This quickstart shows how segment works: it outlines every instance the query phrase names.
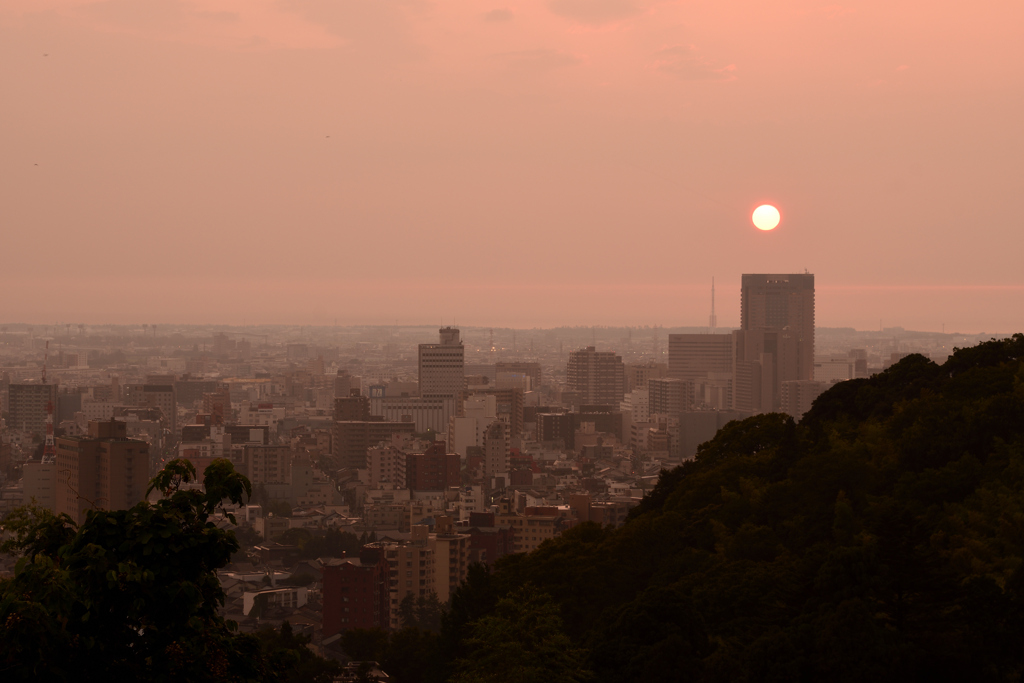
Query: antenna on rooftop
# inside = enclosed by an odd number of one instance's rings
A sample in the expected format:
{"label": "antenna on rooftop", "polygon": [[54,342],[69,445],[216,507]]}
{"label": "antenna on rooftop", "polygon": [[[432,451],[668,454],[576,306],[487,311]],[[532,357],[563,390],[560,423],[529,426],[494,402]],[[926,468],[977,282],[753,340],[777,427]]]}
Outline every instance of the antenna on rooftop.
{"label": "antenna on rooftop", "polygon": [[717,320],[715,312],[715,294],[714,277],[712,277],[711,302],[711,312],[709,322],[710,334],[715,334],[717,324]]}

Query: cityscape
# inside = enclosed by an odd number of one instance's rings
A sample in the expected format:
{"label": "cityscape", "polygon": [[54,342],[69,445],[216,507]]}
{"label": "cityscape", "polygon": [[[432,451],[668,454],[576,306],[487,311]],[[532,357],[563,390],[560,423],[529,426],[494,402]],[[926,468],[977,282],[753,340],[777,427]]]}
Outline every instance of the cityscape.
{"label": "cityscape", "polygon": [[0,12],[0,682],[95,683],[819,683],[1020,683],[1024,678],[1024,253],[1023,3],[1013,0],[980,3],[642,0],[3,0]]}
{"label": "cityscape", "polygon": [[[575,328],[522,330],[443,327],[263,327],[6,325],[1,335],[3,405],[1,514],[30,503],[83,524],[93,509],[126,509],[159,493],[146,490],[149,480],[174,459],[186,460],[200,473],[218,458],[227,460],[253,484],[252,499],[235,509],[225,508],[215,520],[249,541],[218,574],[227,597],[222,612],[246,631],[286,620],[320,648],[343,659],[340,636],[350,629],[399,629],[408,598],[447,603],[475,563],[491,566],[507,555],[529,552],[581,523],[618,528],[657,484],[661,473],[694,459],[702,445],[730,422],[778,412],[799,421],[819,396],[839,383],[878,375],[914,353],[942,365],[956,348],[985,341],[969,335],[815,328],[815,275],[807,274],[743,274],[739,329],[719,328],[713,311],[705,328]],[[358,538],[363,545],[325,557],[310,554],[324,536]],[[4,572],[13,573],[15,556],[4,556]]]}

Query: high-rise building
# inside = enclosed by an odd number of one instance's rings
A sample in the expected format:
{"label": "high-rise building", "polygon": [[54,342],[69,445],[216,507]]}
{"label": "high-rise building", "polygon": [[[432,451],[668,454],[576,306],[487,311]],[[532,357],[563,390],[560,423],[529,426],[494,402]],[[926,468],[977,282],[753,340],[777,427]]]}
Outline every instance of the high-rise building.
{"label": "high-rise building", "polygon": [[752,377],[760,373],[761,383],[761,399],[751,396],[752,409],[764,412],[779,409],[782,382],[797,380],[812,380],[814,371],[814,275],[806,274],[746,274],[742,275],[740,330],[735,335],[735,359],[749,364],[756,363],[760,368],[749,367],[744,372]]}
{"label": "high-rise building", "polygon": [[386,629],[391,625],[390,606],[390,582],[391,570],[383,547],[363,546],[357,558],[326,559],[323,568],[323,594],[322,620],[323,636],[328,637],[353,628],[367,629],[374,628]]}
{"label": "high-rise building", "polygon": [[385,488],[398,489],[403,489],[407,487],[406,477],[407,455],[403,450],[394,446],[381,445],[368,450],[367,459],[367,468],[369,472],[369,484],[371,489],[381,489]]}
{"label": "high-rise building", "polygon": [[509,460],[511,445],[509,424],[501,421],[494,421],[485,429],[483,449],[484,453],[483,468],[485,477],[491,478],[503,473],[507,473],[509,469]]}
{"label": "high-rise building", "polygon": [[446,327],[439,330],[440,344],[420,344],[418,350],[419,393],[424,397],[447,397],[455,399],[465,386],[465,353],[464,346],[460,339],[460,331],[456,328]]}
{"label": "high-rise building", "polygon": [[512,437],[518,437],[522,432],[524,420],[525,396],[523,390],[516,388],[507,389],[492,389],[475,391],[476,395],[491,395],[495,397],[495,415],[504,421],[508,422]]}
{"label": "high-rise building", "polygon": [[669,377],[685,380],[697,380],[707,378],[710,373],[733,373],[733,340],[731,335],[723,334],[669,334]]}
{"label": "high-rise building", "polygon": [[621,357],[612,351],[597,351],[593,345],[570,353],[567,369],[567,384],[569,390],[579,392],[581,405],[601,405],[618,406],[625,393],[625,369]]}
{"label": "high-rise building", "polygon": [[425,597],[435,590],[435,577],[434,546],[429,543],[429,527],[422,525],[412,525],[410,531],[411,536],[409,540],[395,541],[378,541],[368,546],[382,549],[389,564],[390,576],[389,610],[392,630],[402,627],[398,609],[406,596]]}
{"label": "high-rise building", "polygon": [[158,408],[162,412],[164,425],[173,433],[177,433],[177,405],[175,385],[173,377],[150,375],[147,380],[153,379],[159,382],[148,381],[144,384],[129,384],[124,387],[123,399],[127,405],[139,407]]}
{"label": "high-rise building", "polygon": [[[8,389],[8,404],[7,408],[9,415],[7,425],[9,429],[22,431],[43,436],[46,430],[47,412],[47,406],[53,404],[55,412],[58,402],[58,386],[54,384],[17,384],[11,383]],[[58,425],[62,416],[54,415],[54,423]]]}
{"label": "high-rise building", "polygon": [[471,447],[482,447],[485,431],[487,426],[498,419],[496,411],[497,397],[490,394],[482,394],[469,397],[463,401],[462,416],[452,416],[449,421],[448,434],[451,450],[464,458],[467,454],[467,449]]}
{"label": "high-rise building", "polygon": [[460,467],[460,456],[456,453],[447,453],[446,441],[435,441],[424,453],[408,455],[406,463],[408,487],[414,491],[442,491],[461,484]]}
{"label": "high-rise building", "polygon": [[289,446],[261,445],[244,445],[242,471],[253,485],[264,484],[291,484],[291,477],[292,454]]}
{"label": "high-rise building", "polygon": [[692,380],[684,380],[676,378],[651,378],[648,383],[650,414],[656,414],[677,416],[682,411],[691,409],[694,399],[694,384]]}
{"label": "high-rise building", "polygon": [[56,439],[57,461],[56,512],[67,514],[79,524],[84,522],[87,509],[126,509],[143,500],[149,477],[149,461],[148,444],[144,441],[127,438],[127,423],[120,421],[91,421],[88,426],[88,436],[76,437],[60,437]]}
{"label": "high-rise building", "polygon": [[434,591],[439,601],[447,603],[451,595],[466,578],[470,561],[471,535],[464,533],[457,533],[452,518],[446,515],[437,516],[435,527],[437,532],[428,536],[428,544],[433,548],[434,570]]}

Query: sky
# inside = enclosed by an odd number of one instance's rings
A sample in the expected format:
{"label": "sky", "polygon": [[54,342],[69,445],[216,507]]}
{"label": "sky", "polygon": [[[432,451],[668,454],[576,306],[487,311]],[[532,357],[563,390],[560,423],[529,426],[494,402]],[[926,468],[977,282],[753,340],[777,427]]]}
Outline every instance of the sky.
{"label": "sky", "polygon": [[[686,0],[543,0],[514,2],[461,0],[3,0],[0,17],[0,321],[29,323],[448,324],[538,327],[561,325],[704,325],[709,318],[713,277],[719,326],[738,325],[740,274],[814,272],[819,326],[1006,333],[1024,330],[1024,3],[1014,0],[969,3],[944,0]],[[762,202],[778,206],[783,221],[772,233],[755,230],[749,215]]]}

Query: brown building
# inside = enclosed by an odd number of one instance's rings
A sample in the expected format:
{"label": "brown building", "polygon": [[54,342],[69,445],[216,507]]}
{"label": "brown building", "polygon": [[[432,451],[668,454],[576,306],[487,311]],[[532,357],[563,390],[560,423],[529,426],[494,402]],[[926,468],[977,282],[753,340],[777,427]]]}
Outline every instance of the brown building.
{"label": "brown building", "polygon": [[247,445],[244,448],[244,457],[243,471],[253,485],[262,484],[291,484],[291,474],[292,454],[289,446],[281,446]]}
{"label": "brown building", "polygon": [[730,334],[669,334],[669,351],[668,376],[684,380],[695,380],[707,378],[710,373],[733,373],[733,340]]}
{"label": "brown building", "polygon": [[202,400],[203,409],[203,413],[211,415],[212,424],[221,425],[232,421],[232,413],[230,391],[228,387],[225,385],[212,392],[204,392]]}
{"label": "brown building", "polygon": [[418,348],[418,375],[420,395],[424,397],[448,397],[457,400],[459,394],[465,387],[465,352],[459,329],[450,327],[439,329],[439,344],[420,344]]}
{"label": "brown building", "polygon": [[473,392],[477,394],[486,394],[495,396],[495,413],[497,417],[504,419],[508,422],[512,437],[516,437],[522,434],[524,420],[525,398],[523,390],[516,388],[510,389],[496,389]]}
{"label": "brown building", "polygon": [[569,391],[579,392],[580,404],[597,404],[618,405],[625,393],[625,368],[620,356],[610,351],[597,351],[595,347],[589,347],[571,352],[567,367],[567,387]]}
{"label": "brown building", "polygon": [[343,397],[334,398],[334,421],[366,421],[370,419],[370,401],[368,397],[361,396],[357,394]]}
{"label": "brown building", "polygon": [[471,561],[484,563],[490,566],[498,559],[515,552],[514,543],[514,534],[511,526],[496,526],[494,512],[471,512],[468,522],[458,527],[460,532],[468,534],[470,538],[470,545]]}
{"label": "brown building", "polygon": [[396,629],[401,627],[398,611],[400,605],[405,596],[425,597],[435,590],[434,569],[434,546],[429,543],[429,527],[422,525],[415,525],[410,529],[411,537],[410,541],[380,541],[368,545],[383,550],[388,561],[390,573],[390,610],[391,628]]}
{"label": "brown building", "polygon": [[127,426],[125,422],[112,420],[108,421],[91,421],[88,426],[88,436],[56,438],[57,459],[56,512],[67,514],[78,523],[83,523],[88,509],[126,509],[143,500],[149,479],[149,461],[148,444],[144,441],[127,438]]}
{"label": "brown building", "polygon": [[[48,404],[53,404],[55,412],[58,401],[58,386],[54,384],[12,384],[8,388],[8,401],[5,407],[9,414],[7,425],[9,429],[23,431],[43,436],[46,430],[47,410]],[[54,419],[54,424],[58,424],[63,417],[55,414]]]}
{"label": "brown building", "polygon": [[434,591],[440,602],[447,603],[451,595],[466,578],[470,562],[471,548],[471,537],[460,528],[454,526],[452,518],[443,515],[437,517],[434,534],[429,536],[429,544],[433,547],[434,569]]}
{"label": "brown building", "polygon": [[173,381],[165,384],[145,384],[140,387],[135,387],[136,391],[132,396],[134,405],[142,407],[157,408],[162,412],[165,427],[173,433],[177,433],[177,405],[175,389]]}
{"label": "brown building", "polygon": [[460,456],[456,453],[447,453],[446,441],[435,441],[423,454],[412,454],[407,457],[406,468],[407,487],[415,491],[437,491],[461,485]]}
{"label": "brown building", "polygon": [[674,378],[663,377],[650,379],[648,383],[649,409],[649,414],[658,414],[677,415],[681,412],[692,408],[694,397],[694,388],[693,381]]}
{"label": "brown building", "polygon": [[366,546],[360,550],[359,558],[328,559],[323,562],[323,607],[322,614],[323,636],[329,637],[343,631],[356,628],[365,629],[377,628],[386,629],[390,626],[390,567],[383,548]]}
{"label": "brown building", "polygon": [[390,444],[393,434],[405,432],[410,434],[415,432],[415,422],[394,422],[356,420],[352,421],[335,421],[332,445],[339,467],[365,470],[367,466],[367,454],[369,449],[378,445],[382,442]]}

